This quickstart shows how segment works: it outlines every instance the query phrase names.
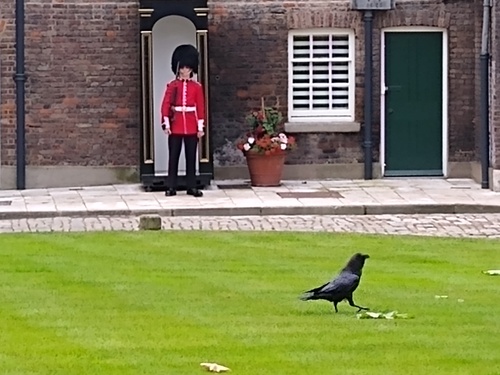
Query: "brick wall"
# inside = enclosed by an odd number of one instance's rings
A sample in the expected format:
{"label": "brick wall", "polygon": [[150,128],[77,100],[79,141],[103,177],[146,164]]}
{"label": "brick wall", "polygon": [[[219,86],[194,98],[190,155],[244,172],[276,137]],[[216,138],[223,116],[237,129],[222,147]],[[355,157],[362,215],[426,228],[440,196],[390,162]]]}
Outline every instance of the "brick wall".
{"label": "brick wall", "polygon": [[480,22],[480,16],[477,12],[478,1],[462,0],[456,0],[447,2],[437,1],[399,1],[397,9],[381,19],[378,27],[413,26],[429,26],[447,29],[448,35],[448,121],[449,161],[465,161],[478,160],[479,156],[477,147],[478,143],[477,132],[479,124],[475,121],[477,98],[479,94],[479,88],[476,84],[477,51],[478,31],[477,26]]}
{"label": "brick wall", "polygon": [[[246,128],[243,119],[245,113],[258,104],[261,96],[266,96],[271,104],[277,96],[286,107],[288,85],[287,58],[288,29],[326,27],[349,28],[356,30],[356,121],[363,122],[364,41],[362,17],[359,12],[349,11],[349,0],[232,1],[226,0],[209,0],[210,9],[211,95],[211,107],[216,155],[221,165],[235,163],[236,158],[228,157],[226,144],[239,136]],[[380,65],[380,35],[382,27],[411,26],[432,26],[446,28],[449,33],[449,142],[450,161],[464,161],[476,159],[474,122],[475,104],[475,75],[476,53],[474,42],[476,15],[474,1],[465,0],[441,1],[398,0],[397,10],[376,14],[374,36],[374,95],[374,136],[375,160],[378,160],[379,131],[380,127],[379,120]],[[362,133],[344,133],[298,134],[299,149],[288,158],[288,163],[343,163],[363,160]]]}
{"label": "brick wall", "polygon": [[5,165],[8,155],[13,156],[15,151],[15,135],[14,131],[15,105],[15,85],[13,78],[15,67],[15,50],[14,39],[15,35],[14,12],[14,0],[2,0],[0,3],[0,162]]}
{"label": "brick wall", "polygon": [[[29,77],[27,84],[27,160],[29,165],[137,165],[139,150],[138,134],[139,114],[138,1],[70,0],[60,1],[26,0],[26,70]],[[252,1],[209,0],[211,88],[212,139],[218,165],[232,165],[244,162],[231,143],[246,130],[244,115],[259,104],[263,95],[271,105],[278,98],[286,109],[288,85],[287,42],[289,28],[333,27],[354,29],[356,36],[356,121],[363,122],[363,24],[361,14],[348,10],[349,0],[258,0]],[[449,29],[449,133],[451,161],[477,160],[479,122],[475,116],[478,104],[477,69],[477,41],[480,34],[480,0],[426,1],[398,0],[397,10],[376,14],[374,36],[374,95],[374,157],[378,161],[379,123],[380,30],[385,27],[406,26],[434,26]],[[1,0],[0,5],[0,134],[2,144],[0,158],[2,164],[15,164],[15,154],[14,51],[14,0]],[[362,132],[356,133],[298,134],[299,149],[290,155],[288,163],[346,163],[363,161]],[[492,123],[496,145],[500,144],[500,110],[495,106]],[[500,147],[493,162],[500,167]],[[497,49],[495,59],[500,57]]]}
{"label": "brick wall", "polygon": [[[139,152],[139,84],[138,43],[139,28],[138,6],[136,1],[70,0],[60,1],[26,0],[26,71],[28,78],[26,89],[26,136],[27,164],[32,165],[71,165],[120,166],[137,165]],[[9,28],[1,39],[2,47],[7,44],[7,57],[2,56],[2,164],[13,164],[15,160],[15,150],[12,138],[14,122],[12,118],[12,65],[13,31]],[[7,24],[12,24],[14,0],[2,0],[1,17],[8,17]]]}
{"label": "brick wall", "polygon": [[474,40],[475,42],[474,61],[475,83],[475,112],[473,122],[474,122],[475,136],[475,160],[480,162],[481,148],[481,135],[480,98],[480,91],[481,87],[480,82],[480,69],[479,58],[481,50],[482,24],[482,0],[476,1],[475,2],[475,36]]}
{"label": "brick wall", "polygon": [[495,0],[495,6],[493,7],[492,22],[492,51],[491,94],[490,105],[491,121],[490,125],[491,133],[491,148],[492,152],[491,157],[491,166],[496,169],[500,169],[500,0]]}

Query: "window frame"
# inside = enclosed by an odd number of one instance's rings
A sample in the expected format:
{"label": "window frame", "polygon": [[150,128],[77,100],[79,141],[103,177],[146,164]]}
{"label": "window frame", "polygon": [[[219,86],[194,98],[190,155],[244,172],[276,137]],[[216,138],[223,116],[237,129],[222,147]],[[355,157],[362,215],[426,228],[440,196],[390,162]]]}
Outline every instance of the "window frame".
{"label": "window frame", "polygon": [[[288,122],[329,122],[333,121],[338,122],[353,122],[355,117],[355,33],[353,29],[325,28],[315,28],[309,29],[289,30],[288,39]],[[348,108],[340,110],[293,110],[293,63],[298,62],[310,62],[312,61],[326,61],[330,63],[336,61],[343,62],[348,61]],[[348,58],[341,57],[315,58],[311,57],[307,58],[293,58],[293,45],[294,37],[299,36],[307,36],[312,37],[316,35],[343,36],[348,36]]]}

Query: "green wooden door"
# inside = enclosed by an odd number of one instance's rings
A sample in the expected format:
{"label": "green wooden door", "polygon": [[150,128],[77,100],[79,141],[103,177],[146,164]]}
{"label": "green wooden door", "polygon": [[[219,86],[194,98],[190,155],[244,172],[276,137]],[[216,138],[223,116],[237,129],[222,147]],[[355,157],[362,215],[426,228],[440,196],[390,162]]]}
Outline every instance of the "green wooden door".
{"label": "green wooden door", "polygon": [[387,88],[385,107],[385,176],[434,176],[443,174],[442,147],[443,149],[442,134],[443,125],[442,116],[442,88],[443,54],[442,47],[443,35],[439,32],[390,32],[385,34],[385,84]]}

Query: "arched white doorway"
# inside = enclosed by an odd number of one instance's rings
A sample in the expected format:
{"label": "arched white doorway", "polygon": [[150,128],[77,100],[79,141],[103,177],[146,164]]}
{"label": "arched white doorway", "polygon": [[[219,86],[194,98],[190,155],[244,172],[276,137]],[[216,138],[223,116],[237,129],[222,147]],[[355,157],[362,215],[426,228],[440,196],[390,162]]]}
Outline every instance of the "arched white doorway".
{"label": "arched white doorway", "polygon": [[[166,86],[169,81],[175,78],[175,76],[171,69],[171,57],[174,50],[178,45],[185,44],[190,44],[196,46],[196,27],[190,20],[184,17],[176,15],[172,15],[161,18],[157,21],[153,27],[152,32],[152,52],[153,102],[154,136],[154,147],[155,175],[159,176],[163,175],[167,175],[168,157],[168,153],[167,138],[160,127],[161,121],[160,114],[161,104]],[[182,150],[179,166],[179,175],[185,175],[185,166],[184,151]]]}

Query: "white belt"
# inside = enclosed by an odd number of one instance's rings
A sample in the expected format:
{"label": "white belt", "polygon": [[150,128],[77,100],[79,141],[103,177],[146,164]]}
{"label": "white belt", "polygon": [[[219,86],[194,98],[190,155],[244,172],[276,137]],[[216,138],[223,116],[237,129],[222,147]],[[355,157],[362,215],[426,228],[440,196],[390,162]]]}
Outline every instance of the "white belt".
{"label": "white belt", "polygon": [[178,112],[194,112],[196,111],[196,107],[182,106],[174,106],[174,110]]}

